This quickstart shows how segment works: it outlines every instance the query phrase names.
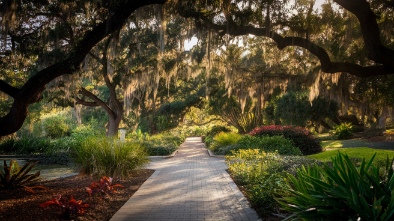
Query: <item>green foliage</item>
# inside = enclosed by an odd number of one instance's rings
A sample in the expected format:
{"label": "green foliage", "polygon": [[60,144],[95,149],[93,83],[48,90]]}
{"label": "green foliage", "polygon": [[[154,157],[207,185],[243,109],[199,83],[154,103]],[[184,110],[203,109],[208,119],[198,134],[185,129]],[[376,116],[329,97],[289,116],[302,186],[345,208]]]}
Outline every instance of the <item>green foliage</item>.
{"label": "green foliage", "polygon": [[72,130],[70,135],[73,139],[78,140],[82,140],[88,137],[96,136],[100,136],[104,135],[103,131],[97,130],[97,126],[93,121],[93,124],[83,124],[79,126]]}
{"label": "green foliage", "polygon": [[52,146],[51,142],[49,138],[43,138],[31,136],[27,137],[17,139],[11,138],[2,142],[0,145],[0,150],[5,153],[22,154],[36,154],[45,152],[47,150],[52,148]]}
{"label": "green foliage", "polygon": [[43,119],[42,126],[47,136],[51,137],[52,138],[57,138],[68,135],[69,133],[69,126],[66,122],[66,120],[63,116],[59,115],[51,117],[49,117],[44,120]]}
{"label": "green foliage", "polygon": [[219,154],[225,155],[230,153],[232,150],[247,149],[259,149],[266,152],[276,152],[282,155],[302,155],[301,151],[293,145],[291,141],[287,139],[282,136],[273,136],[271,137],[267,136],[259,137],[255,137],[248,135],[244,135],[236,144],[228,146],[223,147],[218,149],[217,152]]}
{"label": "green foliage", "polygon": [[306,126],[307,121],[310,120],[311,112],[311,106],[307,97],[301,93],[289,92],[275,100],[269,105],[266,111],[268,117],[269,116],[272,123],[285,125]]}
{"label": "green foliage", "polygon": [[147,163],[146,152],[143,146],[139,143],[127,142],[123,142],[105,137],[91,137],[87,138],[78,145],[72,147],[72,156],[73,160],[82,173],[100,176],[108,175],[112,177],[129,177],[131,170],[132,170],[142,166]]}
{"label": "green foliage", "polygon": [[242,149],[237,151],[234,151],[232,155],[226,156],[226,162],[228,165],[230,174],[238,184],[243,186],[248,199],[259,214],[269,214],[278,210],[279,204],[273,199],[276,197],[280,197],[286,195],[286,190],[287,186],[285,180],[286,171],[292,173],[299,167],[302,165],[309,165],[317,162],[303,157],[290,156],[282,157],[277,152],[267,153],[258,149]]}
{"label": "green foliage", "polygon": [[394,174],[392,166],[394,162],[394,158],[390,162],[387,157],[384,173],[379,168],[373,164],[374,156],[368,161],[363,160],[360,166],[356,167],[348,156],[339,153],[336,157],[332,159],[332,166],[325,164],[321,167],[315,166],[301,168],[297,172],[297,176],[289,175],[289,190],[290,196],[278,199],[283,209],[293,213],[288,219],[317,220],[393,220],[394,216]]}
{"label": "green foliage", "polygon": [[207,147],[210,147],[213,141],[213,139],[218,133],[223,132],[228,132],[232,131],[228,128],[223,126],[215,125],[207,132],[205,137],[204,140],[205,143]]}
{"label": "green foliage", "polygon": [[179,146],[184,140],[184,138],[176,136],[173,135],[168,133],[163,133],[165,134],[159,134],[148,137],[146,142],[145,143],[145,147],[147,151],[150,156],[164,156],[172,154],[173,152],[177,150]]}
{"label": "green foliage", "polygon": [[33,182],[37,181],[39,176],[40,176],[40,171],[37,172],[33,174],[28,174],[32,168],[36,165],[37,162],[32,162],[30,161],[27,163],[22,167],[20,167],[16,160],[11,160],[8,167],[6,160],[4,160],[3,169],[3,171],[0,170],[0,188],[7,189],[12,189],[25,186],[26,185]]}
{"label": "green foliage", "polygon": [[299,148],[304,155],[307,155],[322,152],[323,149],[319,141],[315,138],[311,132],[306,129],[301,127],[284,126],[272,125],[267,126],[263,126],[254,129],[248,134],[254,136],[270,136],[281,135],[285,138],[291,140],[295,146]]}
{"label": "green foliage", "polygon": [[335,126],[334,130],[334,134],[337,138],[338,139],[342,140],[351,138],[353,135],[352,130],[353,128],[351,123],[342,123],[339,125]]}
{"label": "green foliage", "polygon": [[14,145],[15,143],[15,139],[11,138],[5,138],[7,139],[0,140],[0,153],[7,154],[16,152],[15,151]]}
{"label": "green foliage", "polygon": [[212,151],[216,152],[219,148],[230,145],[235,144],[241,139],[242,135],[232,132],[221,132],[214,136],[212,145],[209,147]]}
{"label": "green foliage", "polygon": [[322,97],[317,97],[312,101],[311,118],[312,122],[316,125],[318,125],[325,121],[326,118],[330,119],[334,119],[338,117],[338,112],[339,108],[337,102],[330,100],[328,100]]}
{"label": "green foliage", "polygon": [[147,152],[151,156],[165,156],[171,154],[178,149],[179,145],[184,141],[185,137],[181,135],[176,135],[172,133],[166,132],[168,133],[164,133],[156,134],[151,136],[147,133],[143,133],[140,129],[132,132],[127,135],[127,139],[135,142],[139,142]]}
{"label": "green foliage", "polygon": [[45,163],[68,164],[69,162],[69,156],[68,151],[70,147],[76,145],[77,141],[72,138],[68,137],[64,137],[57,139],[53,139],[41,137],[28,136],[23,138],[16,139],[10,138],[0,143],[0,152],[7,154],[12,154],[33,155],[40,158],[40,163]]}

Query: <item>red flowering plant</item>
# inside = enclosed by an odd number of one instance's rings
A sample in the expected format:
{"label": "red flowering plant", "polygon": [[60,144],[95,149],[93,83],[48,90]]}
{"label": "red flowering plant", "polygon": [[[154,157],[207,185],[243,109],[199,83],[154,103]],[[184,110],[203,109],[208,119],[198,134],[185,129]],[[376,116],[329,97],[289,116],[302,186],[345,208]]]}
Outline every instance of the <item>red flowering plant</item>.
{"label": "red flowering plant", "polygon": [[113,178],[104,176],[97,182],[94,182],[90,184],[90,186],[85,188],[88,193],[91,197],[91,195],[98,192],[102,193],[107,194],[111,192],[116,192],[116,188],[123,188],[124,186],[120,184],[113,184]]}
{"label": "red flowering plant", "polygon": [[294,145],[299,148],[304,155],[308,155],[318,153],[323,151],[323,148],[320,143],[313,135],[310,131],[302,127],[285,126],[275,125],[269,125],[267,126],[257,127],[250,132],[249,135],[254,136],[282,136],[292,141]]}
{"label": "red flowering plant", "polygon": [[77,215],[82,215],[85,213],[84,209],[90,206],[88,204],[84,204],[83,205],[82,200],[77,200],[72,196],[71,195],[69,200],[68,200],[60,195],[54,195],[52,199],[39,205],[40,207],[45,208],[50,206],[54,206],[61,207],[63,210],[63,217],[68,219],[72,217],[70,216]]}

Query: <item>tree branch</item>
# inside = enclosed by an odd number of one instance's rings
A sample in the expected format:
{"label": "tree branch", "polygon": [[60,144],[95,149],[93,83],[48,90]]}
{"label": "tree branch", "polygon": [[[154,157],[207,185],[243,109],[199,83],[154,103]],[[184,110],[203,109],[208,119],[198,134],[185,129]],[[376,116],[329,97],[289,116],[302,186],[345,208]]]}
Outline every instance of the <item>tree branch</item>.
{"label": "tree branch", "polygon": [[89,91],[84,88],[81,88],[78,93],[91,99],[94,102],[87,102],[83,100],[80,101],[84,101],[87,105],[88,104],[87,106],[91,105],[94,106],[100,106],[105,109],[106,112],[110,115],[115,115],[115,114],[107,104],[95,95]]}
{"label": "tree branch", "polygon": [[14,98],[16,97],[20,90],[19,89],[12,86],[5,82],[6,81],[0,80],[0,91],[1,91],[10,96]]}
{"label": "tree branch", "polygon": [[376,62],[376,63],[380,63],[393,72],[394,68],[394,50],[390,49],[386,47],[381,43],[380,36],[380,32],[379,27],[377,23],[377,17],[374,13],[371,8],[370,3],[365,0],[333,0],[338,4],[356,16],[359,21],[364,41],[364,46],[368,53],[368,58]]}
{"label": "tree branch", "polygon": [[[329,56],[325,49],[307,39],[299,37],[284,37],[279,34],[265,28],[260,28],[248,25],[249,26],[240,26],[235,23],[230,21],[225,24],[216,24],[213,22],[202,13],[194,11],[182,11],[181,16],[194,18],[198,26],[205,26],[217,31],[220,35],[228,34],[234,36],[238,36],[251,34],[257,36],[267,37],[272,39],[276,43],[278,48],[282,50],[286,47],[291,46],[296,46],[304,48],[317,57],[320,61],[322,71],[328,73],[346,72],[359,77],[368,77],[372,76],[394,74],[394,58],[384,58],[374,59],[377,61],[379,60],[378,64],[370,66],[362,66],[354,63],[342,62],[332,62]],[[380,43],[379,49],[383,50],[382,54],[389,54],[391,53],[389,49],[385,50],[383,46]],[[352,2],[346,0],[336,0],[341,1]],[[360,2],[364,0],[356,0]]]}
{"label": "tree branch", "polygon": [[89,102],[84,100],[77,97],[75,98],[76,100],[76,104],[80,104],[86,106],[93,107],[97,107],[101,105],[99,105],[95,102]]}
{"label": "tree branch", "polygon": [[98,56],[90,51],[88,54],[93,58],[99,63],[104,66],[105,66],[104,61],[103,63],[103,59],[102,59]]}
{"label": "tree branch", "polygon": [[37,73],[26,82],[20,90],[19,94],[15,95],[13,104],[8,114],[0,118],[0,125],[8,125],[0,127],[0,136],[8,135],[15,132],[20,129],[23,123],[26,118],[29,104],[33,103],[38,101],[47,84],[56,78],[63,75],[72,74],[79,69],[85,57],[95,45],[111,33],[121,28],[129,16],[137,9],[144,6],[154,4],[164,4],[167,0],[147,0],[143,1],[125,0],[124,3],[120,4],[120,7],[112,12],[110,17],[87,32],[81,41],[76,44],[73,51],[71,51],[66,59],[42,70]]}

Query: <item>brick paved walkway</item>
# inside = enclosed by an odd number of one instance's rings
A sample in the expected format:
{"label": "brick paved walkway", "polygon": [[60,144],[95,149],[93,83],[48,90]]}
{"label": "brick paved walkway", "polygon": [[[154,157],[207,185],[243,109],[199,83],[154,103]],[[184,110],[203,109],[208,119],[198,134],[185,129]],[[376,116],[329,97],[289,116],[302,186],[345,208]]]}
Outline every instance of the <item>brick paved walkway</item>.
{"label": "brick paved walkway", "polygon": [[257,215],[225,170],[227,168],[223,158],[209,157],[203,143],[199,137],[190,137],[181,145],[178,152],[175,157],[167,159],[153,159],[148,168],[155,169],[156,171],[110,220],[113,221],[188,221],[198,221],[202,220],[223,221],[254,221],[259,220]]}

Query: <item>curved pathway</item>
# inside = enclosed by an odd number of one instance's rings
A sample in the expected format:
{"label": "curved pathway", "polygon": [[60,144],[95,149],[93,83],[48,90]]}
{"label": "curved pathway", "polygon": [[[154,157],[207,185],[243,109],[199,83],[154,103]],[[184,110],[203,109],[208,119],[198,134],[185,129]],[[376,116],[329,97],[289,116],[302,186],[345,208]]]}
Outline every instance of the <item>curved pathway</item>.
{"label": "curved pathway", "polygon": [[155,172],[110,220],[113,221],[188,221],[210,220],[215,221],[255,221],[259,219],[256,213],[250,206],[248,202],[225,170],[227,168],[223,158],[210,157],[204,145],[199,137],[189,137],[180,147],[175,157],[166,159],[153,159],[148,167],[155,170]]}

